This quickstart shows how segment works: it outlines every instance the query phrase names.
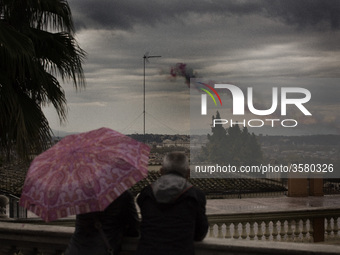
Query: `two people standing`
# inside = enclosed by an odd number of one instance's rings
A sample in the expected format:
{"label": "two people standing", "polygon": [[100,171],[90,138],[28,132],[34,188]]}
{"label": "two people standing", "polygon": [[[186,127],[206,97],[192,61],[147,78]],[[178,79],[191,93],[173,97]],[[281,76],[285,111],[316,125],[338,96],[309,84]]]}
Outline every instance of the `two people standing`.
{"label": "two people standing", "polygon": [[[138,255],[185,255],[194,255],[194,241],[199,241],[203,240],[208,230],[208,223],[206,215],[206,201],[205,194],[200,190],[192,185],[188,182],[189,172],[189,165],[187,157],[183,153],[173,152],[166,155],[163,160],[163,164],[161,170],[161,177],[153,183],[143,189],[137,199],[137,203],[141,211],[142,220],[140,226],[140,238],[136,253]],[[138,236],[138,219],[135,205],[131,194],[127,191],[117,199],[103,212],[98,212],[80,215],[77,215],[75,231],[65,255],[88,254],[119,254],[120,244],[124,235],[133,236]]]}

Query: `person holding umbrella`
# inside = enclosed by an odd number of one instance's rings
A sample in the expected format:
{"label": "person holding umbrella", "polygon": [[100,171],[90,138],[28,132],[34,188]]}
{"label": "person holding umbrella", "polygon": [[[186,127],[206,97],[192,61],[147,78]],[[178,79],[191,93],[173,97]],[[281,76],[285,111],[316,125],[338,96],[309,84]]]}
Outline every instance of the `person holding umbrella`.
{"label": "person holding umbrella", "polygon": [[152,184],[143,189],[137,199],[137,202],[141,210],[142,219],[141,226],[141,236],[137,250],[137,255],[194,255],[194,241],[199,241],[203,240],[208,230],[208,223],[205,211],[206,201],[205,194],[200,190],[190,184],[187,180],[189,173],[189,166],[187,157],[183,153],[173,152],[168,154],[164,157],[161,172],[162,176]]}
{"label": "person holding umbrella", "polygon": [[121,248],[121,244],[124,236],[137,237],[139,236],[138,225],[138,217],[133,197],[130,191],[126,191],[114,201],[102,212],[98,212],[76,215],[76,223],[75,230],[68,247],[64,254],[65,255],[108,255],[106,254],[115,255],[119,254]]}
{"label": "person holding umbrella", "polygon": [[126,233],[136,235],[137,213],[132,195],[127,191],[133,185],[147,176],[149,155],[150,150],[148,146],[109,128],[101,128],[91,131],[67,136],[49,149],[36,157],[32,162],[27,173],[19,204],[48,222],[73,215],[77,215],[75,233],[65,254],[80,255],[92,254],[100,255],[117,253],[122,235]]}

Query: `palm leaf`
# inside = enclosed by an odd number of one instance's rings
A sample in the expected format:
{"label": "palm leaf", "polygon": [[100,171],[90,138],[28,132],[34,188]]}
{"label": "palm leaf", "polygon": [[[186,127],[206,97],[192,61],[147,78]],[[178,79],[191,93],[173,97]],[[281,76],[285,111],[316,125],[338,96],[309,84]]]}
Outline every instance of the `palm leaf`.
{"label": "palm leaf", "polygon": [[67,108],[65,94],[57,78],[60,76],[62,80],[71,79],[76,88],[86,86],[82,66],[86,54],[78,45],[73,36],[74,31],[70,9],[66,0],[0,0],[0,145],[9,152],[12,145],[16,143],[16,149],[21,157],[26,157],[32,152],[46,148],[47,142],[51,137],[51,131],[47,120],[42,111],[42,107],[49,104],[53,105],[57,112],[61,121],[66,120]]}
{"label": "palm leaf", "polygon": [[33,42],[35,46],[36,50],[36,55],[41,61],[41,62],[48,71],[55,75],[61,75],[62,80],[68,79],[72,79],[76,87],[85,87],[85,79],[83,75],[82,63],[86,55],[84,51],[79,47],[73,37],[66,33],[52,33],[40,30],[32,29],[29,35]]}
{"label": "palm leaf", "polygon": [[18,32],[10,26],[4,22],[0,22],[0,65],[1,69],[0,71],[8,75],[13,79],[17,78],[21,78],[26,75],[21,70],[26,70],[26,68],[31,66],[32,60],[35,54],[34,46],[30,38]]}

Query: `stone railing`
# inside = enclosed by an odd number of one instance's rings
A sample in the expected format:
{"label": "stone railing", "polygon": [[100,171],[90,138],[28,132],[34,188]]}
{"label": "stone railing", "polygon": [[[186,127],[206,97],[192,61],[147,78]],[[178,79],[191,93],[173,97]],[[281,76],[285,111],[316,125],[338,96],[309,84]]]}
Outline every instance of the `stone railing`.
{"label": "stone railing", "polygon": [[73,227],[42,225],[20,223],[16,223],[14,221],[0,222],[0,254],[5,255],[24,254],[22,255],[34,254],[38,255],[61,254],[66,248],[71,236],[74,231]]}
{"label": "stone railing", "polygon": [[[49,225],[39,225],[19,223],[13,223],[16,221],[2,221],[0,224],[0,255],[7,255],[21,254],[26,255],[61,255],[66,248],[70,238],[74,230],[74,227],[57,226]],[[210,254],[219,255],[261,255],[265,254],[286,255],[292,254],[311,255],[331,255],[340,254],[340,246],[330,245],[277,242],[269,242],[251,241],[211,238],[207,238],[202,242],[196,243],[195,246],[196,255],[206,255]],[[126,239],[123,244],[123,250],[121,255],[132,255],[137,248],[138,239]]]}
{"label": "stone railing", "polygon": [[209,215],[209,222],[210,226],[208,236],[214,238],[236,239],[259,240],[288,241],[299,242],[316,242],[335,239],[340,240],[339,225],[340,209],[322,209],[318,210],[293,211],[271,212],[231,214]]}

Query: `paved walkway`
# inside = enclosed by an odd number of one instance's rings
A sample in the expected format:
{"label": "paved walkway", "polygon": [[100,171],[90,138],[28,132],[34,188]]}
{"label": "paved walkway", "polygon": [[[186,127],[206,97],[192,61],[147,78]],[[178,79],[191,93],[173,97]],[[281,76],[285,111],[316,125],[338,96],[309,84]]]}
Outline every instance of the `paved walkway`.
{"label": "paved walkway", "polygon": [[207,214],[239,213],[258,212],[269,212],[293,210],[304,210],[323,209],[340,208],[340,195],[329,195],[321,197],[291,197],[283,196],[275,197],[253,198],[243,198],[239,199],[235,198],[231,199],[211,199],[207,200]]}

